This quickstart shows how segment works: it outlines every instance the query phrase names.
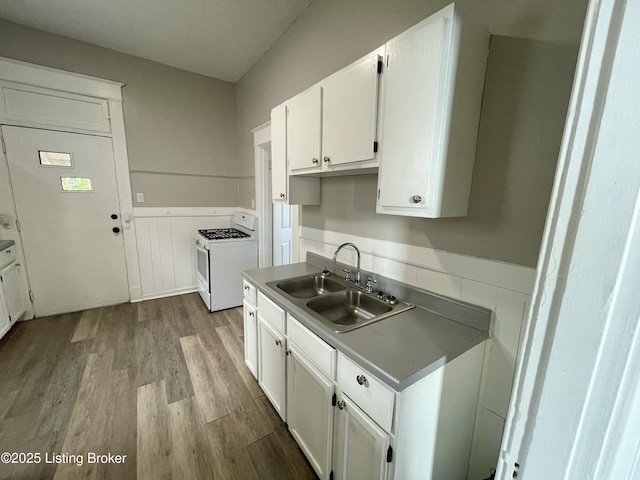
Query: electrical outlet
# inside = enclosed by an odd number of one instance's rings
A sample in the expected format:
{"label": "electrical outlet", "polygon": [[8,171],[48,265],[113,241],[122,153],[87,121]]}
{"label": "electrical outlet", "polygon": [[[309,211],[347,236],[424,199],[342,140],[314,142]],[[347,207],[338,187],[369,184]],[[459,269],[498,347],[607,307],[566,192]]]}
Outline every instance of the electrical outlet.
{"label": "electrical outlet", "polygon": [[144,203],[144,194],[142,193],[137,193],[136,195],[136,199],[138,203]]}

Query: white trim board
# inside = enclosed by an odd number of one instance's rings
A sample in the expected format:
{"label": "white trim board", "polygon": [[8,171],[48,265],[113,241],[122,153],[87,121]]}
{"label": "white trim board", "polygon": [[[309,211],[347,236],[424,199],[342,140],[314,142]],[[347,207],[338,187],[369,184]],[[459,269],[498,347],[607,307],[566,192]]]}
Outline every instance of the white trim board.
{"label": "white trim board", "polygon": [[[362,268],[414,284],[418,281],[416,267],[489,284],[528,295],[532,293],[535,279],[536,269],[507,263],[416,246],[316,229],[302,226],[300,230],[300,241],[310,241],[337,246],[345,242],[354,242],[362,253]],[[374,268],[373,257],[377,258],[377,264],[383,266],[381,260],[387,260],[405,265],[395,265],[394,271],[386,273],[378,268]],[[340,259],[345,263],[346,253],[341,252]],[[299,260],[304,262],[302,246]],[[331,257],[335,249],[324,253]],[[354,260],[346,263],[355,264]]]}
{"label": "white trim board", "polygon": [[256,211],[237,207],[133,207],[133,216],[137,218],[146,217],[191,217],[202,216],[206,217],[219,216],[232,216],[237,212],[248,213],[246,214],[256,215]]}
{"label": "white trim board", "polygon": [[121,89],[124,84],[112,81],[75,73],[27,63],[0,56],[0,77],[4,80],[61,91],[102,98],[114,101],[122,102],[122,94]]}

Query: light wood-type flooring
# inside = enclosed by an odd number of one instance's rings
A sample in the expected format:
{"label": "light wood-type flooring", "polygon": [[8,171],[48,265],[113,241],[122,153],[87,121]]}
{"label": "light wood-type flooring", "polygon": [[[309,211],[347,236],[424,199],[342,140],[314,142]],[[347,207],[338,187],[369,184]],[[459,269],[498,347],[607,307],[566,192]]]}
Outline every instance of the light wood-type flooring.
{"label": "light wood-type flooring", "polygon": [[[0,341],[0,452],[40,453],[40,462],[26,465],[0,463],[0,479],[211,479],[312,479],[316,477],[303,455],[244,363],[242,308],[209,313],[196,293],[181,296],[102,308],[19,323]],[[100,454],[126,455],[125,463],[99,464],[87,463],[89,452]],[[82,455],[83,465],[45,463],[53,454]]]}

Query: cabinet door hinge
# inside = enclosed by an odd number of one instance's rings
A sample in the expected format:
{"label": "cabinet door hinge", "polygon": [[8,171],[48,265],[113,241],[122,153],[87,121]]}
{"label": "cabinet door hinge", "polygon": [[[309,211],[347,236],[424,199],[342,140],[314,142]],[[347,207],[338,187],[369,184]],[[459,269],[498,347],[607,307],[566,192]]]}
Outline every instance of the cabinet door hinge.
{"label": "cabinet door hinge", "polygon": [[380,189],[378,189],[377,195],[377,199],[380,199]]}
{"label": "cabinet door hinge", "polygon": [[375,141],[373,143],[373,149],[374,153],[377,153],[378,151],[378,143],[379,142]]}
{"label": "cabinet door hinge", "polygon": [[332,397],[332,406],[336,406],[337,402],[337,397],[335,393],[334,393]]}
{"label": "cabinet door hinge", "polygon": [[392,460],[393,454],[393,450],[391,446],[389,446],[387,453],[387,458],[386,456],[387,463],[390,463]]}
{"label": "cabinet door hinge", "polygon": [[20,224],[18,219],[16,219],[16,227],[18,232],[22,231],[20,229]]}
{"label": "cabinet door hinge", "polygon": [[31,303],[33,303],[34,302],[34,298],[33,293],[30,289],[29,294],[29,298]]}
{"label": "cabinet door hinge", "polygon": [[377,67],[377,72],[379,75],[382,71],[383,66],[383,62],[380,60],[378,60]]}
{"label": "cabinet door hinge", "polygon": [[6,146],[5,141],[3,136],[0,136],[0,139],[2,147],[3,152],[6,154]]}

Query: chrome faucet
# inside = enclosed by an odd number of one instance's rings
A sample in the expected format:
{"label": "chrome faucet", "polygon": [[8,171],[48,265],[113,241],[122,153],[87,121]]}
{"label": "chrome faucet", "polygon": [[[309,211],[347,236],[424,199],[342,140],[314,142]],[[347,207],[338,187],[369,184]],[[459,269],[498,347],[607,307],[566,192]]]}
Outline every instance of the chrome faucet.
{"label": "chrome faucet", "polygon": [[[360,252],[356,245],[350,242],[347,242],[340,245],[336,250],[333,257],[334,266],[337,259],[338,254],[343,247],[353,247],[357,254],[357,268],[355,281],[355,285],[360,286],[361,284],[360,256]],[[346,281],[350,280],[350,273],[348,271]]]}

